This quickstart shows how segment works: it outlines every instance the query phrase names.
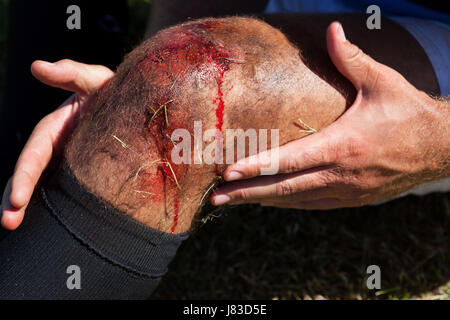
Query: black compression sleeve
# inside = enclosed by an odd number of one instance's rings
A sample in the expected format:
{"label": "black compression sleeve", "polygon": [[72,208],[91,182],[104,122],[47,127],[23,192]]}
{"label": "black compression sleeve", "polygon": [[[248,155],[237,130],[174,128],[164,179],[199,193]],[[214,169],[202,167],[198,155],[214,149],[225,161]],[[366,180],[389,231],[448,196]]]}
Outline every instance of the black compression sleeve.
{"label": "black compression sleeve", "polygon": [[[143,299],[148,297],[156,287],[183,240],[187,239],[187,234],[173,235],[149,228],[122,214],[87,191],[75,178],[65,164],[57,172],[40,190],[36,191],[33,199],[27,210],[23,223],[17,230],[6,235],[0,243],[0,299]],[[69,289],[66,283],[74,271],[67,273],[67,268],[72,265],[79,267],[81,289]]]}

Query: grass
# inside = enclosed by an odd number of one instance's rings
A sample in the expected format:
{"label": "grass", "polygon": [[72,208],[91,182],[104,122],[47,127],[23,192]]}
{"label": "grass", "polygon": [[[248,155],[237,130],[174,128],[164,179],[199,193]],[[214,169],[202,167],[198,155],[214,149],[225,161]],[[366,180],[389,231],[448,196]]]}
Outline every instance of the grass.
{"label": "grass", "polygon": [[169,126],[169,124],[167,112],[167,106],[168,104],[173,102],[172,98],[171,100],[169,100],[160,106],[156,109],[155,109],[151,107],[149,108],[152,110],[153,114],[150,120],[151,121],[154,119],[161,109],[164,109],[164,115],[166,123],[166,126]]}
{"label": "grass", "polygon": [[[328,212],[291,210],[254,206],[238,206],[224,210],[220,217],[201,226],[181,248],[169,271],[152,297],[156,299],[359,299],[450,299],[450,202],[448,194],[435,194],[420,198],[412,196],[387,203],[379,206],[334,210]],[[369,290],[365,286],[367,265],[376,264],[381,268],[381,291]]]}
{"label": "grass", "polygon": [[316,133],[317,131],[317,130],[311,127],[307,124],[300,118],[297,119],[298,123],[294,123],[297,125],[301,127],[302,128],[306,128],[306,130],[301,130],[302,132],[311,133]]}
{"label": "grass", "polygon": [[[210,216],[182,246],[168,273],[152,296],[153,299],[324,299],[450,299],[450,201],[448,193],[431,195],[424,197],[409,197],[393,201],[380,206],[317,212],[245,206],[221,209],[219,215]],[[136,43],[142,38],[150,1],[130,0],[131,24],[131,36]],[[6,62],[6,49],[7,1],[0,0],[0,98],[3,90]],[[368,290],[365,285],[366,269],[369,264],[377,264],[381,269],[381,291]]]}
{"label": "grass", "polygon": [[175,173],[169,161],[166,159],[165,163],[169,168],[172,174],[174,181],[176,184],[178,188],[183,195],[183,196],[185,195],[179,183]]}
{"label": "grass", "polygon": [[122,147],[126,149],[127,148],[130,146],[128,145],[116,136],[114,135],[111,136],[120,143]]}

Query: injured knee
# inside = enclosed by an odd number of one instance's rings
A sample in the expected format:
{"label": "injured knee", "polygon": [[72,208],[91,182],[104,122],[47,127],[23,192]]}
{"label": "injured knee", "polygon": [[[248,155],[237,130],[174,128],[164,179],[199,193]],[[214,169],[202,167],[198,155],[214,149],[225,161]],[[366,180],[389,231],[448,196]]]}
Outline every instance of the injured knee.
{"label": "injured knee", "polygon": [[[243,153],[235,157],[236,147],[227,141],[226,130],[231,129],[246,133],[250,130],[278,130],[280,145],[310,134],[303,125],[319,130],[331,123],[344,112],[347,102],[343,95],[305,66],[299,50],[278,30],[257,19],[234,17],[230,18],[195,20],[163,30],[144,42],[125,57],[114,78],[99,91],[92,107],[80,121],[66,148],[65,158],[76,178],[93,193],[126,214],[146,225],[167,232],[177,233],[189,230],[193,218],[208,194],[219,181],[226,164],[225,155],[232,154],[233,161],[256,151],[246,146]],[[209,155],[215,161],[205,161],[205,155]],[[175,154],[184,161],[174,159]],[[196,132],[200,123],[201,133]]]}

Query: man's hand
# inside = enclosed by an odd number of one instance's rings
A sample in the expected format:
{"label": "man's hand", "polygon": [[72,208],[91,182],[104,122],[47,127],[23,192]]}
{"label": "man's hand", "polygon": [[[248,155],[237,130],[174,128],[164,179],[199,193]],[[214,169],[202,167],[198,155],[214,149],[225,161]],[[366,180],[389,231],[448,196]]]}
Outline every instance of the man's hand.
{"label": "man's hand", "polygon": [[35,61],[31,67],[32,74],[42,82],[48,85],[70,91],[75,93],[55,111],[42,119],[35,128],[18,160],[13,177],[9,181],[4,192],[2,202],[2,213],[1,223],[6,229],[15,230],[23,220],[24,213],[39,179],[53,157],[62,151],[62,143],[73,128],[76,121],[80,114],[89,104],[89,99],[114,73],[109,69],[103,66],[82,64],[69,60],[61,60],[55,63],[50,63],[42,61]]}
{"label": "man's hand", "polygon": [[413,86],[396,71],[375,61],[346,39],[341,25],[334,21],[327,30],[327,44],[330,57],[339,71],[352,82],[358,92],[355,102],[345,114],[330,126],[303,139],[289,143],[279,148],[279,174],[271,176],[260,176],[260,169],[264,166],[261,155],[241,160],[227,168],[224,175],[226,181],[247,179],[226,184],[213,195],[212,203],[216,205],[226,204],[257,203],[270,206],[306,209],[326,209],[359,206],[395,196],[419,184],[449,175],[450,108],[447,102],[435,100]]}

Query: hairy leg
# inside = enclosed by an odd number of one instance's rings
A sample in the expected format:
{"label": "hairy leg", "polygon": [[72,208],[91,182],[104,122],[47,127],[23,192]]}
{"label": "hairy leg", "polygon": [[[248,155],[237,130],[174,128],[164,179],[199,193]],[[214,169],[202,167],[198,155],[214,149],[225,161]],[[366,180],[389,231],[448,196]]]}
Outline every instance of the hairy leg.
{"label": "hairy leg", "polygon": [[[314,128],[319,129],[331,123],[345,110],[346,98],[305,66],[298,51],[281,32],[260,21],[246,18],[196,20],[164,30],[145,42],[128,55],[111,82],[99,92],[96,104],[81,122],[67,147],[66,158],[76,177],[93,192],[120,210],[145,224],[167,231],[181,232],[187,230],[204,193],[223,171],[224,165],[174,164],[170,153],[175,144],[170,138],[174,129],[183,128],[193,133],[194,121],[202,121],[203,130],[212,129],[222,131],[227,128],[240,129],[280,129],[280,145],[306,135],[295,123],[299,117]],[[209,143],[203,140],[202,151]],[[226,141],[222,143],[225,154]]]}

